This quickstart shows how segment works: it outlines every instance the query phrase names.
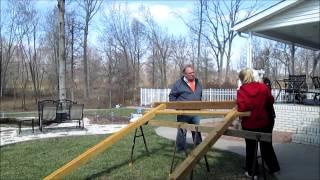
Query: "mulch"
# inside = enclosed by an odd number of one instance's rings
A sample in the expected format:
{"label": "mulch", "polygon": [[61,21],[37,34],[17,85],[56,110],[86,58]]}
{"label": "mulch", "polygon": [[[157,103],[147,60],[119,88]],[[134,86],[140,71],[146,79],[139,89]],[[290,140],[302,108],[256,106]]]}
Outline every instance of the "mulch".
{"label": "mulch", "polygon": [[98,124],[102,125],[109,124],[128,124],[129,122],[129,121],[128,117],[115,116],[107,115],[105,116],[88,116],[88,119],[90,119],[90,123],[93,124]]}

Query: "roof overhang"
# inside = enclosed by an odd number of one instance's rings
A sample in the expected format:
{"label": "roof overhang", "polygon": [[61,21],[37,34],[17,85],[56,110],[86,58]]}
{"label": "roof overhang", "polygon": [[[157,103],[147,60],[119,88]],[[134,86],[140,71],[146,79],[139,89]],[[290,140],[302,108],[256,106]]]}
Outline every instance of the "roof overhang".
{"label": "roof overhang", "polygon": [[274,40],[297,45],[306,48],[316,50],[320,50],[320,10],[317,12],[319,16],[303,20],[304,21],[294,20],[285,22],[274,23],[276,18],[280,16],[285,14],[285,12],[290,10],[297,6],[302,5],[303,2],[306,2],[303,0],[291,0],[287,1],[283,1],[255,15],[244,21],[239,23],[232,28],[239,33],[248,33],[250,32],[254,35]]}

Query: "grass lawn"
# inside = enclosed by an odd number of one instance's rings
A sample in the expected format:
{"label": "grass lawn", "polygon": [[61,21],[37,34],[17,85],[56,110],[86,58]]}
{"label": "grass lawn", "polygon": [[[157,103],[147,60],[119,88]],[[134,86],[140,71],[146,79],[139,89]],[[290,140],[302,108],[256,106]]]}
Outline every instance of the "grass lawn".
{"label": "grass lawn", "polygon": [[[138,138],[134,155],[135,160],[132,166],[128,166],[132,142],[133,134],[123,139],[107,150],[92,159],[84,165],[72,172],[66,179],[134,179],[138,180],[161,179],[167,179],[169,172],[174,146],[174,142],[158,136],[152,127],[145,126],[145,132],[149,149],[151,152],[149,157],[145,152],[142,139]],[[26,142],[0,147],[0,179],[42,179],[54,171],[106,137],[102,135],[93,135],[89,136],[83,136],[45,139]],[[211,171],[207,173],[203,158],[195,168],[194,172],[193,179],[237,179],[241,178],[243,173],[244,157],[238,155],[233,153],[216,150],[212,150],[207,154]],[[180,163],[184,159],[184,155],[179,155],[176,162]]]}

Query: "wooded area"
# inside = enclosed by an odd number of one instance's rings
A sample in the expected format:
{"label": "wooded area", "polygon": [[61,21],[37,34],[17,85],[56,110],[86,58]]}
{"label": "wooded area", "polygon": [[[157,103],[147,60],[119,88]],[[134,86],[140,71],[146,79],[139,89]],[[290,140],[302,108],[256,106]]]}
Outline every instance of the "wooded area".
{"label": "wooded area", "polygon": [[[205,88],[225,88],[236,87],[237,73],[240,69],[246,67],[246,47],[243,47],[242,56],[233,58],[239,61],[232,62],[233,50],[237,35],[231,28],[236,24],[257,12],[259,5],[258,1],[233,0],[227,1],[201,0],[189,1],[195,5],[190,19],[179,18],[188,26],[190,34],[183,36],[174,36],[154,20],[149,11],[142,6],[141,10],[144,14],[144,20],[133,18],[125,4],[121,4],[111,1],[89,0],[57,0],[56,7],[45,11],[41,11],[35,0],[21,0],[11,1],[7,0],[0,3],[1,14],[0,37],[0,109],[35,109],[37,100],[46,98],[57,99],[63,97],[82,102],[88,107],[111,107],[117,104],[136,104],[139,99],[139,87],[168,88],[179,77],[183,64],[192,63],[196,68],[197,75],[201,80]],[[254,68],[264,70],[270,79],[277,79],[292,74],[306,74],[310,76],[319,75],[319,66],[320,52],[298,48],[294,49],[295,55],[292,59],[290,46],[272,41],[255,38],[254,43]],[[99,29],[98,39],[96,44],[87,43],[93,29]],[[99,17],[99,22],[93,23],[93,17]]]}

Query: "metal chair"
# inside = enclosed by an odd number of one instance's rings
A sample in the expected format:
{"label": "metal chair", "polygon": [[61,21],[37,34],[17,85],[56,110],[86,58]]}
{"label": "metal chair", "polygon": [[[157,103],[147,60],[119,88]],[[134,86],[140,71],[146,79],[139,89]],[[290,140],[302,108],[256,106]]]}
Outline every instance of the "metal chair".
{"label": "metal chair", "polygon": [[314,93],[314,98],[312,99],[316,101],[317,100],[317,96],[319,96],[319,101],[320,99],[320,78],[319,76],[310,77],[312,78],[312,80],[313,84],[315,89],[313,89],[315,90],[310,92]]}
{"label": "metal chair", "polygon": [[[70,105],[69,114],[69,120],[78,120],[79,124],[79,128],[84,128],[84,124],[83,115],[84,104],[72,104]],[[81,124],[81,120],[82,122],[82,127]]]}
{"label": "metal chair", "polygon": [[53,101],[51,102],[40,103],[39,108],[40,106],[39,127],[40,131],[44,130],[43,129],[43,125],[46,124],[51,123],[56,121],[57,110],[58,108],[58,103],[57,103]]}

